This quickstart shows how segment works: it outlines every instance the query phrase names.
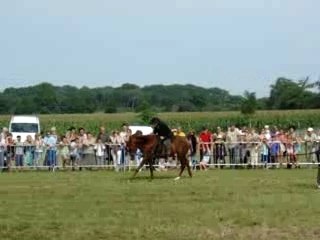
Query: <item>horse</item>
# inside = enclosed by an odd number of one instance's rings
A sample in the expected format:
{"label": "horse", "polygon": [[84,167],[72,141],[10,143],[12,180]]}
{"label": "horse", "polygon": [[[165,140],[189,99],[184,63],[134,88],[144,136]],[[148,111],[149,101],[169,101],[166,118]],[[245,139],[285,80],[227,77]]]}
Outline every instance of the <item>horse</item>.
{"label": "horse", "polygon": [[[159,157],[159,153],[157,153],[157,147],[160,140],[158,136],[154,134],[147,135],[133,134],[129,138],[126,144],[127,149],[131,156],[135,156],[134,155],[139,147],[143,155],[143,159],[138,167],[135,171],[133,177],[134,178],[139,171],[145,164],[149,165],[151,180],[153,177],[153,171],[154,169],[153,164],[153,160],[158,157]],[[186,158],[190,148],[190,145],[186,138],[178,136],[173,136],[171,140],[171,152],[176,154],[178,160],[181,164],[179,175],[174,179],[179,180],[186,166],[187,167],[189,176],[192,177],[192,174],[188,159]]]}

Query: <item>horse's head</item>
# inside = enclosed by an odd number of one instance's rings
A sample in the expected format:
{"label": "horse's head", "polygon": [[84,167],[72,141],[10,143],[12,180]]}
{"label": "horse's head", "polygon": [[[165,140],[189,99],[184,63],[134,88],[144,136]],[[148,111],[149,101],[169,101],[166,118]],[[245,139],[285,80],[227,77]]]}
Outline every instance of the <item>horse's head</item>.
{"label": "horse's head", "polygon": [[138,147],[137,147],[135,135],[131,135],[126,142],[126,151],[129,153],[131,160],[134,160],[135,153],[137,152]]}

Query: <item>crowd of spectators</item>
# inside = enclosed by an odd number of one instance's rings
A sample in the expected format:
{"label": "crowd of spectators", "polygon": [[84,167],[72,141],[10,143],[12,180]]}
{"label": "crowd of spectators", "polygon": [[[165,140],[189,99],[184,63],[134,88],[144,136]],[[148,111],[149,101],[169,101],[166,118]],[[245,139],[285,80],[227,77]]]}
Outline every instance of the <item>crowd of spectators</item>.
{"label": "crowd of spectators", "polygon": [[[218,127],[214,129],[203,128],[201,132],[190,131],[185,133],[181,127],[171,130],[177,136],[186,137],[190,143],[190,163],[196,168],[205,170],[210,166],[222,168],[226,166],[233,168],[248,166],[254,168],[261,166],[266,168],[273,167],[299,167],[299,161],[311,163],[319,162],[319,151],[320,131],[316,131],[310,127],[304,131],[297,131],[293,126],[287,130],[266,126],[259,131],[253,128],[244,127],[238,128],[234,125],[225,130]],[[44,166],[52,170],[56,167],[77,169],[96,167],[111,167],[119,171],[122,166],[139,164],[144,155],[137,150],[135,161],[131,162],[125,150],[125,145],[128,137],[132,134],[127,124],[123,124],[120,129],[108,133],[103,126],[98,129],[98,133],[92,133],[83,128],[77,129],[71,126],[64,135],[58,136],[55,126],[44,134],[36,134],[33,138],[30,134],[23,143],[20,136],[13,140],[7,128],[3,128],[0,137],[0,168],[39,168]],[[167,162],[161,162],[164,168],[173,164],[170,158]]]}
{"label": "crowd of spectators", "polygon": [[297,131],[293,126],[287,130],[279,129],[275,126],[271,128],[267,125],[259,131],[254,128],[250,128],[246,127],[238,128],[232,124],[225,132],[218,126],[213,133],[206,127],[199,135],[199,146],[201,163],[201,167],[205,169],[209,162],[222,167],[227,163],[234,168],[242,165],[246,165],[252,167],[263,166],[267,168],[272,167],[280,167],[283,165],[289,168],[294,167],[298,167],[298,161],[301,160],[305,162],[312,163],[319,161],[319,150],[320,132],[317,133],[314,129],[310,127],[304,131]]}

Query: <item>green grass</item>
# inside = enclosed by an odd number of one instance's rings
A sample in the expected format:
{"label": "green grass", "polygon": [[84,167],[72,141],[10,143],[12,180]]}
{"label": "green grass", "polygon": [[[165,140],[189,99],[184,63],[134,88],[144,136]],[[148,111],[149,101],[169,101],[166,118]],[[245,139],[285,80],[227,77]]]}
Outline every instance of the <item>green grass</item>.
{"label": "green grass", "polygon": [[320,213],[320,191],[315,188],[316,169],[297,169],[295,170],[212,170],[204,172],[196,172],[192,179],[186,177],[177,182],[173,181],[176,171],[156,173],[154,181],[149,181],[149,172],[141,172],[136,179],[129,181],[131,173],[117,173],[109,171],[59,172],[13,172],[0,174],[0,235],[2,240],[7,239],[108,239],[231,239],[319,239],[320,235],[319,217]]}

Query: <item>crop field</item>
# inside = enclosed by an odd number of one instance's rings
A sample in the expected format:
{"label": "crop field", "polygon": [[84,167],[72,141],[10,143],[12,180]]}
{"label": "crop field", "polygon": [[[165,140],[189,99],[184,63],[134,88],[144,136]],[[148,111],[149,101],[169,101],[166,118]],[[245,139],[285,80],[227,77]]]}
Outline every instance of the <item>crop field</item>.
{"label": "crop field", "polygon": [[97,171],[67,172],[4,172],[0,174],[0,236],[1,240],[22,239],[57,239],[117,239],[121,240],[148,239],[186,239],[190,240],[205,239],[320,239],[320,227],[319,223],[320,209],[320,190],[315,188],[316,169],[309,169],[239,170],[220,170],[196,171],[193,178],[184,177],[178,181],[173,181],[178,171],[156,172],[154,180],[150,181],[148,171],[142,171],[134,180],[130,179],[132,172]]}
{"label": "crop field", "polygon": [[[311,126],[315,128],[320,127],[320,110],[290,110],[286,111],[259,111],[255,114],[251,116],[245,116],[237,112],[190,112],[168,113],[160,113],[156,115],[168,122],[168,124],[172,127],[182,126],[185,131],[193,130],[200,131],[203,126],[207,126],[211,129],[214,129],[219,126],[225,129],[231,124],[235,124],[241,126],[250,126],[260,128],[267,124],[270,125],[276,125],[279,127],[286,128],[290,126],[294,126],[299,129],[307,128]],[[49,130],[54,125],[57,129],[58,133],[63,134],[71,125],[77,128],[82,127],[95,133],[100,126],[105,126],[108,131],[119,129],[123,122],[127,122],[130,124],[146,124],[142,120],[138,113],[118,113],[112,114],[94,113],[92,114],[56,114],[40,115],[40,119],[43,131]],[[0,115],[0,126],[8,126],[10,118],[10,115]]]}

